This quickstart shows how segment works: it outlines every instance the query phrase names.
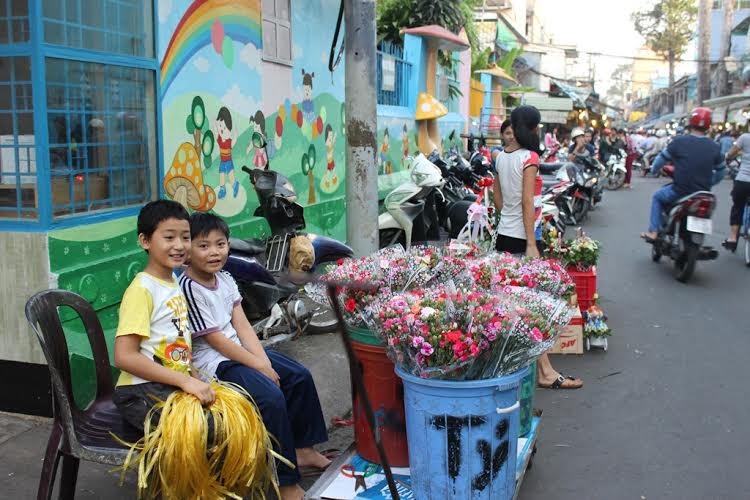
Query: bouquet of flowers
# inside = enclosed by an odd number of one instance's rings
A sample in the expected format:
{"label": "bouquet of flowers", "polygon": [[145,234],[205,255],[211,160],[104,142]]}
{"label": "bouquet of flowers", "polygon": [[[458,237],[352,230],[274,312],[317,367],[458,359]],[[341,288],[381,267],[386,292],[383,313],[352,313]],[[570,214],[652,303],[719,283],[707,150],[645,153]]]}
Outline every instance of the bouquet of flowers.
{"label": "bouquet of flowers", "polygon": [[[444,283],[464,272],[465,268],[464,260],[451,256],[446,249],[429,246],[415,246],[405,251],[400,245],[383,249],[372,255],[356,259],[341,260],[320,278],[322,282],[350,283],[351,286],[339,286],[337,290],[337,298],[347,324],[360,327],[363,323],[362,312],[377,297],[385,297],[411,290],[423,289],[437,283]],[[324,286],[318,285],[306,287],[309,293],[315,297],[326,302]],[[367,291],[356,285],[367,285]]]}
{"label": "bouquet of flowers", "polygon": [[594,305],[587,310],[585,314],[584,337],[594,337],[603,338],[612,335],[611,329],[606,325],[606,317],[603,311],[598,306]]}
{"label": "bouquet of flowers", "polygon": [[423,378],[463,379],[471,363],[494,344],[503,340],[505,333],[511,330],[514,320],[509,311],[508,303],[495,296],[442,285],[423,291],[417,290],[382,298],[368,306],[364,315],[370,328],[387,344],[391,358],[405,370]]}
{"label": "bouquet of flowers", "polygon": [[505,333],[503,342],[497,343],[480,359],[475,362],[468,375],[473,379],[492,378],[513,372],[531,363],[541,354],[552,347],[564,327],[569,323],[574,311],[566,302],[547,293],[519,287],[504,287],[497,291],[512,305],[511,313],[515,318],[512,328]]}
{"label": "bouquet of flowers", "polygon": [[587,236],[580,236],[565,243],[566,250],[564,257],[565,263],[569,266],[574,266],[581,271],[587,271],[597,264],[600,251],[600,243]]}
{"label": "bouquet of flowers", "polygon": [[492,254],[484,258],[468,262],[468,274],[464,275],[465,285],[471,284],[465,280],[471,280],[476,287],[487,290],[506,286],[530,288],[546,292],[556,297],[567,298],[575,292],[575,285],[567,272],[556,261],[525,258],[519,259],[507,254]]}
{"label": "bouquet of flowers", "polygon": [[406,371],[421,377],[459,380],[492,378],[511,373],[529,364],[553,344],[562,327],[567,324],[572,313],[566,303],[542,292],[509,287],[502,294],[488,291],[479,292],[448,284],[379,298],[366,307],[364,316],[369,327],[387,344],[390,357]]}

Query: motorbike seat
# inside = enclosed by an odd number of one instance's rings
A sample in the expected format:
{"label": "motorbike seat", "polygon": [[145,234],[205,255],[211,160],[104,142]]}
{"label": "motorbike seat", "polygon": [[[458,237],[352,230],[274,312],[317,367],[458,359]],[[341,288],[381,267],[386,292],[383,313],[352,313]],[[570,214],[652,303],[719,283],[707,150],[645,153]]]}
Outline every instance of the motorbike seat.
{"label": "motorbike seat", "polygon": [[540,163],[539,168],[539,172],[543,175],[555,174],[562,166],[567,164],[562,162],[556,162],[554,163]]}
{"label": "motorbike seat", "polygon": [[257,255],[265,253],[266,249],[266,243],[264,240],[256,239],[249,239],[245,240],[229,237],[229,244],[230,250],[236,252],[248,255]]}

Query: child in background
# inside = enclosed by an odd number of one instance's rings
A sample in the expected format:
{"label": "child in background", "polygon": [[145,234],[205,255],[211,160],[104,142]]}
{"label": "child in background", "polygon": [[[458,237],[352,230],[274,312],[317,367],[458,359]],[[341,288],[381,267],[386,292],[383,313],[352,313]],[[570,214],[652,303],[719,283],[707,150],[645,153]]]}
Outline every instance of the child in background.
{"label": "child in background", "polygon": [[277,352],[264,350],[243,311],[238,287],[231,276],[222,270],[229,253],[229,227],[220,217],[206,213],[194,213],[190,219],[192,243],[190,265],[179,281],[188,303],[188,317],[195,342],[193,351],[195,367],[206,377],[213,377],[240,385],[251,395],[260,412],[267,429],[278,441],[277,451],[299,467],[294,469],[277,462],[278,477],[282,499],[302,499],[304,492],[299,486],[301,468],[324,470],[331,461],[311,447],[328,440],[320,404],[313,379],[309,371],[297,362]]}
{"label": "child in background", "polygon": [[159,200],[146,204],[139,213],[137,224],[138,239],[141,246],[148,254],[148,262],[144,270],[135,277],[123,296],[119,313],[119,322],[115,338],[114,363],[121,371],[112,399],[127,422],[139,429],[143,429],[146,416],[155,403],[155,399],[164,400],[173,392],[180,389],[197,397],[203,405],[210,405],[215,399],[214,391],[208,384],[195,377],[195,373],[191,371],[191,339],[188,323],[187,304],[172,270],[184,264],[190,250],[190,230],[188,213],[180,204],[170,200]]}

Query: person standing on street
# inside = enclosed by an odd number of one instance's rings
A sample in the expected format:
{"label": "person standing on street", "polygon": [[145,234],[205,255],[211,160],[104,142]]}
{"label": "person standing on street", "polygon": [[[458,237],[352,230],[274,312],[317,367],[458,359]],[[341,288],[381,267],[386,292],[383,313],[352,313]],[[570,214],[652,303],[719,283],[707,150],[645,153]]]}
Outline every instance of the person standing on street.
{"label": "person standing on street", "polygon": [[[501,214],[496,245],[496,251],[524,255],[539,259],[541,245],[537,242],[535,229],[537,217],[541,217],[541,210],[536,211],[534,203],[539,163],[539,137],[537,131],[541,118],[539,111],[531,106],[520,106],[511,112],[511,126],[514,136],[504,136],[505,150],[499,153],[496,161],[497,175],[494,182],[493,197],[494,204]],[[560,389],[578,389],[584,384],[580,379],[565,376],[554,370],[547,355],[543,353],[538,360],[538,385],[543,388]]]}
{"label": "person standing on street", "polygon": [[741,155],[741,161],[740,168],[735,178],[731,194],[732,198],[732,205],[730,215],[730,233],[727,239],[722,244],[725,248],[732,252],[736,251],[739,230],[742,220],[745,205],[750,199],[750,133],[744,133],[738,138],[736,142],[729,150],[725,157],[724,166],[729,161]]}
{"label": "person standing on street", "polygon": [[697,107],[691,113],[689,123],[690,133],[676,138],[657,156],[652,167],[652,174],[656,175],[667,161],[671,161],[674,166],[673,183],[666,185],[654,193],[652,200],[651,212],[648,232],[641,233],[641,237],[650,242],[656,239],[661,225],[662,214],[666,207],[683,197],[699,191],[711,191],[713,171],[723,160],[720,154],[719,146],[705,134],[712,122],[712,113],[709,108]]}

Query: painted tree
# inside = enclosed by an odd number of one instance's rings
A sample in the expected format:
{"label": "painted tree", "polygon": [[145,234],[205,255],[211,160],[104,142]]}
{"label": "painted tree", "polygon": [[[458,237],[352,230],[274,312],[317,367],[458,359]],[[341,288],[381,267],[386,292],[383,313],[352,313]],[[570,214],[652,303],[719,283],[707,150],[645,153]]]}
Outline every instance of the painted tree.
{"label": "painted tree", "polygon": [[200,96],[194,96],[191,106],[191,111],[186,120],[186,127],[188,134],[192,135],[194,139],[194,145],[197,152],[203,156],[203,169],[208,168],[211,164],[211,157],[215,144],[215,139],[213,133],[209,128],[204,102]]}
{"label": "painted tree", "polygon": [[314,169],[316,161],[316,151],[314,145],[310,144],[308,151],[302,155],[301,166],[302,173],[308,177],[308,205],[316,203],[315,185],[314,176]]}
{"label": "painted tree", "polygon": [[669,68],[669,110],[674,111],[673,85],[675,80],[675,64],[685,53],[688,44],[694,35],[698,9],[695,0],[659,0],[654,4],[642,10],[634,12],[631,17],[636,30],[644,37],[649,48],[668,62]]}

